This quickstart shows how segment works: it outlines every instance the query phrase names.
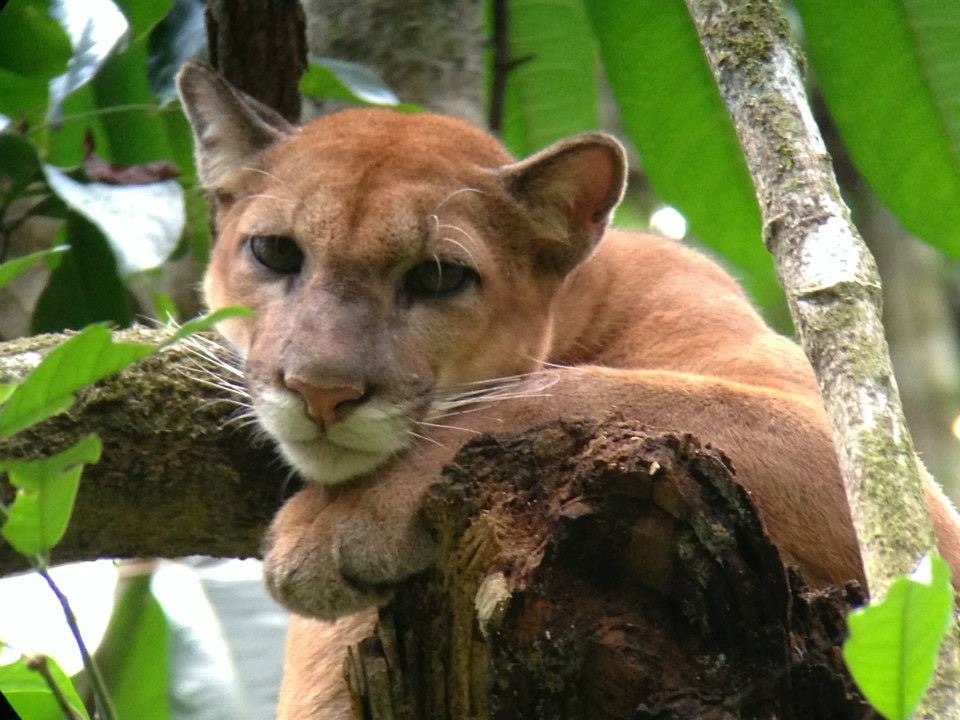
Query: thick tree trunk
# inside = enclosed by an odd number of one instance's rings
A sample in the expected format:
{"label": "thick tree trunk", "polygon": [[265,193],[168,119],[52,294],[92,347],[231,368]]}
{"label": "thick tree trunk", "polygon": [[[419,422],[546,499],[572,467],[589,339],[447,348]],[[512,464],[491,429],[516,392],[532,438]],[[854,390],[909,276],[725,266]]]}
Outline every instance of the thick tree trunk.
{"label": "thick tree trunk", "polygon": [[372,67],[404,102],[417,103],[432,111],[457,116],[482,126],[484,122],[483,103],[484,90],[483,51],[486,37],[483,26],[483,3],[479,0],[421,0],[415,3],[404,0],[305,0],[308,46],[312,54],[358,62]]}
{"label": "thick tree trunk", "polygon": [[295,122],[300,118],[301,102],[298,82],[306,67],[305,19],[300,3],[294,0],[208,0],[205,13],[210,61],[234,86],[280,112],[288,120]]}
{"label": "thick tree trunk", "polygon": [[863,600],[857,587],[823,593],[810,591],[795,573],[786,571],[722,453],[699,445],[693,438],[644,430],[633,423],[578,421],[550,424],[532,431],[480,437],[462,450],[428,500],[426,511],[443,544],[437,571],[402,588],[381,619],[376,637],[363,642],[348,663],[348,678],[355,691],[357,718],[503,719],[518,718],[620,719],[863,718],[872,716],[845,673],[839,652],[848,602]]}

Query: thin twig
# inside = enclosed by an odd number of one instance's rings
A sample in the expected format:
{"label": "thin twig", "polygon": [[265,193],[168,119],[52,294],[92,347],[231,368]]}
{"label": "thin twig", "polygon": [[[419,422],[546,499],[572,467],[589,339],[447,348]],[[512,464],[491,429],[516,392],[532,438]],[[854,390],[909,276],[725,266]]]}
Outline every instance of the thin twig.
{"label": "thin twig", "polygon": [[67,720],[79,720],[79,716],[70,705],[49,669],[47,656],[40,654],[30,656],[25,659],[26,665],[29,669],[40,674],[46,683],[58,704],[64,716]]}
{"label": "thin twig", "polygon": [[92,689],[101,713],[102,720],[116,720],[116,711],[108,694],[101,674],[94,660],[90,654],[82,638],[77,621],[68,600],[56,584],[45,567],[38,567],[37,571],[46,582],[60,603],[67,623],[79,649],[85,670],[90,680]]}
{"label": "thin twig", "polygon": [[492,0],[492,20],[493,28],[492,45],[493,61],[488,125],[491,132],[499,135],[502,131],[504,111],[504,104],[507,78],[510,68],[509,25],[508,0]]}

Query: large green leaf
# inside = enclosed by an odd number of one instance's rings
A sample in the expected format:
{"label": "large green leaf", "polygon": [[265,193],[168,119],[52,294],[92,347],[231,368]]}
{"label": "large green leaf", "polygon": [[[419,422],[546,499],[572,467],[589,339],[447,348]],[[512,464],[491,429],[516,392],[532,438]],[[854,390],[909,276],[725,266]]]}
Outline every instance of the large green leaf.
{"label": "large green leaf", "polygon": [[50,0],[13,0],[0,13],[0,67],[19,75],[46,80],[64,71],[72,52],[70,40],[58,22],[51,17],[49,12]]}
{"label": "large green leaf", "polygon": [[[41,120],[46,112],[48,96],[48,86],[46,81],[33,78],[24,77],[0,67],[0,114],[7,116],[15,121],[26,121],[28,125],[32,126]],[[5,126],[0,118],[0,131]]]}
{"label": "large green leaf", "polygon": [[0,460],[0,472],[6,473],[11,484],[18,489],[14,502],[6,509],[6,520],[0,531],[13,548],[22,555],[32,558],[46,553],[60,541],[68,524],[84,464],[98,462],[102,445],[97,435],[88,435],[63,452],[38,460]]}
{"label": "large green leaf", "polygon": [[61,106],[69,95],[89,81],[128,31],[129,26],[124,16],[110,0],[85,0],[81,3],[67,0],[53,0],[54,13],[70,37],[73,45],[73,53],[66,72],[50,81],[50,107],[47,116],[54,121],[60,118]]}
{"label": "large green leaf", "polygon": [[638,150],[651,185],[664,201],[677,208],[687,219],[694,235],[737,267],[739,276],[755,301],[763,307],[769,320],[788,328],[784,296],[776,280],[772,260],[762,244],[760,217],[753,184],[734,130],[700,46],[695,28],[683,3],[658,0],[632,0],[628,2],[586,1],[610,86],[618,102],[625,132]]}
{"label": "large green leaf", "polygon": [[[39,672],[30,669],[23,658],[11,664],[0,666],[0,690],[12,707],[23,720],[63,720],[63,713],[44,679]],[[90,720],[87,712],[70,680],[52,659],[46,658],[47,669],[69,705],[79,718]]]}
{"label": "large green leaf", "polygon": [[512,0],[509,4],[509,41],[511,58],[523,60],[508,74],[502,137],[505,144],[516,155],[526,155],[570,134],[596,129],[598,124],[597,73],[596,49],[582,0]]}
{"label": "large green leaf", "polygon": [[0,409],[0,438],[7,437],[66,409],[73,401],[73,393],[85,386],[114,373],[153,352],[153,346],[141,343],[113,341],[107,327],[96,325],[87,328],[51,351],[15,390]]}
{"label": "large green leaf", "polygon": [[98,107],[107,108],[126,106],[135,108],[127,112],[113,112],[102,115],[100,120],[107,138],[107,146],[100,149],[113,163],[128,164],[144,163],[170,159],[171,149],[167,140],[166,129],[146,74],[149,37],[142,37],[123,51],[108,58],[90,85]]}
{"label": "large green leaf", "polygon": [[118,274],[116,259],[101,231],[92,223],[72,211],[68,216],[66,225],[57,233],[57,244],[69,243],[70,249],[62,255],[61,263],[53,270],[34,310],[32,329],[34,333],[57,332],[67,329],[79,329],[93,322],[110,321],[122,326],[130,325],[133,318],[127,291]]}
{"label": "large green leaf", "polygon": [[795,0],[802,18],[809,60],[827,104],[853,160],[875,191],[908,230],[955,257],[960,257],[960,72],[960,3],[941,0],[872,0],[869,4],[852,0]]}
{"label": "large green leaf", "polygon": [[137,41],[147,36],[152,29],[167,15],[173,4],[173,0],[115,0],[130,24],[132,40]]}
{"label": "large green leaf", "polygon": [[96,659],[120,718],[141,718],[145,720],[165,720],[170,716],[168,630],[166,617],[150,589],[151,575],[138,575],[119,580],[117,591],[118,599],[103,639],[96,653]]}
{"label": "large green leaf", "polygon": [[850,635],[843,648],[844,658],[856,682],[871,704],[890,720],[904,720],[912,715],[928,686],[937,662],[939,646],[953,615],[953,594],[949,568],[941,557],[934,555],[924,558],[916,572],[910,576],[897,579],[890,587],[886,597],[850,614],[848,620]]}
{"label": "large green leaf", "polygon": [[46,165],[43,170],[50,186],[68,205],[97,226],[111,247],[122,275],[158,267],[170,254],[178,242],[185,223],[185,210],[182,186],[174,180],[138,185],[114,185],[103,183],[79,183],[53,166]]}

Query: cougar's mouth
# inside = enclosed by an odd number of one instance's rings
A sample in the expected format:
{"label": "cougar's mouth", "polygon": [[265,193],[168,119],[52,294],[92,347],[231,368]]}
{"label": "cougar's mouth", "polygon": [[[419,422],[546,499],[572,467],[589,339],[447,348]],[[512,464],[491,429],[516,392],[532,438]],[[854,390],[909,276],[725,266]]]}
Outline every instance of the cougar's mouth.
{"label": "cougar's mouth", "polygon": [[295,394],[272,389],[263,392],[256,401],[257,416],[262,426],[278,444],[284,457],[305,479],[326,484],[340,483],[373,470],[408,444],[411,438],[409,432],[410,420],[406,412],[395,404],[384,400],[372,400],[356,408],[340,421],[326,429],[322,429],[306,415],[303,404]]}

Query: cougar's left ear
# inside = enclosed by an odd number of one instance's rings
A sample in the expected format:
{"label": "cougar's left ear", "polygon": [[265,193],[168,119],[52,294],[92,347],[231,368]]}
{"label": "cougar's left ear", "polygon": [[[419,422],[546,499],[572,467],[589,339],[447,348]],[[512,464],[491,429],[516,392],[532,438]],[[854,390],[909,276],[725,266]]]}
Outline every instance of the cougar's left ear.
{"label": "cougar's left ear", "polygon": [[235,88],[209,66],[191,59],[183,65],[177,77],[177,88],[184,109],[193,131],[197,167],[203,188],[213,192],[229,192],[231,180],[240,170],[250,165],[252,156],[295,131],[294,127],[275,111]]}
{"label": "cougar's left ear", "polygon": [[521,161],[501,168],[501,177],[507,188],[528,210],[543,240],[549,241],[544,250],[544,260],[553,264],[562,272],[567,272],[588,256],[602,235],[612,211],[622,198],[625,187],[627,167],[625,151],[619,142],[611,136],[600,133],[590,133],[564,139]]}

